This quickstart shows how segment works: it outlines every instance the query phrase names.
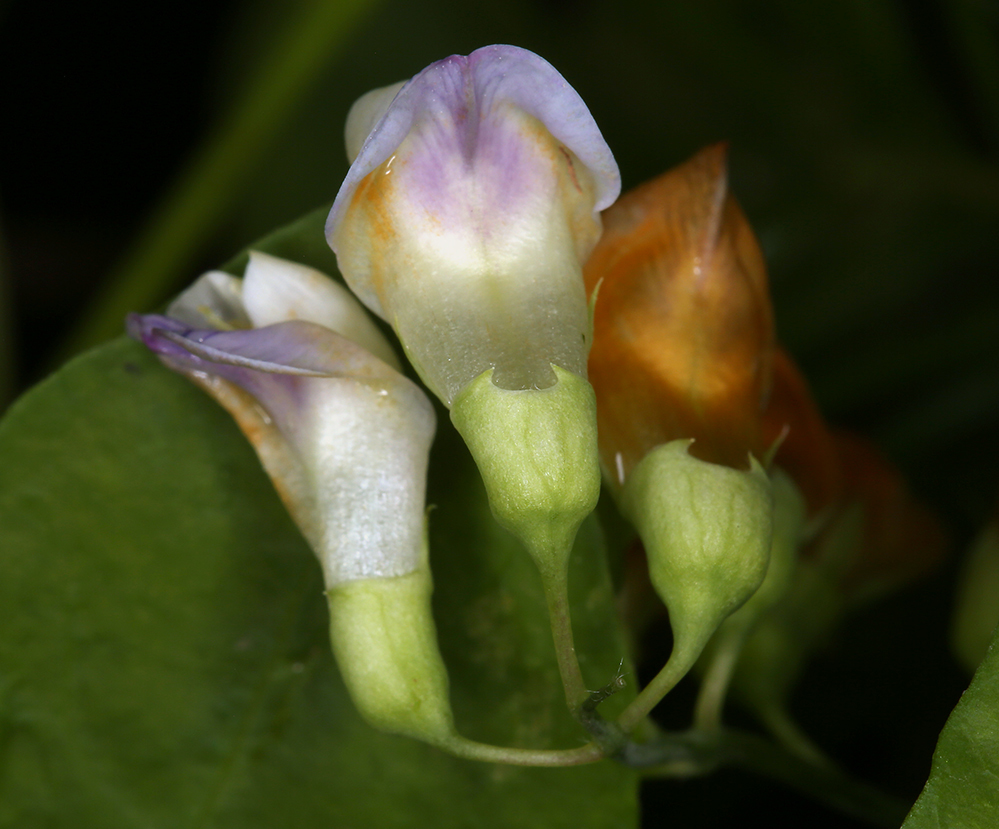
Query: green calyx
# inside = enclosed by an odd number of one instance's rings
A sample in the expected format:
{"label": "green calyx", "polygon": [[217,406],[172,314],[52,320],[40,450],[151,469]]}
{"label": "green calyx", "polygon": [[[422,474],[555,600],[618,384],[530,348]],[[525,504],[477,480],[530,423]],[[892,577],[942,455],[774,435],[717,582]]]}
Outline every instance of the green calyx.
{"label": "green calyx", "polygon": [[751,627],[759,617],[783,598],[789,590],[794,572],[799,547],[805,531],[806,507],[804,499],[797,487],[786,473],[778,469],[770,477],[774,505],[772,543],[765,577],[757,590],[726,622],[741,627]]}
{"label": "green calyx", "polygon": [[492,511],[498,522],[521,540],[545,575],[564,572],[578,527],[596,505],[600,487],[596,426],[595,396],[591,385],[577,375],[552,365],[557,383],[545,389],[507,390],[493,384],[491,368],[467,385],[457,396],[451,410],[452,421],[466,443],[483,478]]}
{"label": "green calyx", "polygon": [[449,699],[447,671],[439,652],[430,604],[432,585],[429,568],[425,566],[415,572],[399,577],[371,578],[345,582],[327,590],[332,648],[349,693],[362,716],[373,726],[383,731],[405,735],[436,744],[447,743],[455,735]]}
{"label": "green calyx", "polygon": [[700,460],[689,454],[690,440],[677,440],[660,446],[650,452],[633,471],[621,493],[622,512],[635,525],[647,551],[651,582],[668,609],[675,642],[674,652],[694,658],[723,620],[746,602],[760,586],[768,569],[773,523],[773,499],[770,481],[762,467],[752,458],[750,471],[746,472]]}

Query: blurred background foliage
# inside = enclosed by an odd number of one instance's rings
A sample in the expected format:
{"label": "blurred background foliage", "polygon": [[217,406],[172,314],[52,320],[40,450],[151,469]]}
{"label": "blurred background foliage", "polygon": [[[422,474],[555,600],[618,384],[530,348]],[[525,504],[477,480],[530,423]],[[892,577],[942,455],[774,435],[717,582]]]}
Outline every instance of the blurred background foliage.
{"label": "blurred background foliage", "polygon": [[[124,310],[150,311],[204,270],[217,265],[255,238],[332,199],[346,170],[341,128],[349,104],[366,90],[410,76],[433,60],[498,41],[533,49],[553,63],[586,100],[618,159],[626,188],[660,172],[716,140],[730,141],[732,186],[760,237],[768,259],[781,338],[802,365],[830,421],[874,437],[942,515],[959,551],[992,509],[999,491],[999,12],[994,0],[631,0],[516,0],[486,5],[437,0],[301,0],[283,3],[218,0],[162,5],[8,2],[0,5],[0,399],[0,406],[77,350],[120,334]],[[856,617],[805,677],[798,712],[819,743],[861,776],[913,798],[923,783],[936,734],[966,682],[945,649],[954,565],[932,584],[920,585]],[[701,781],[655,784],[644,794],[648,816],[662,804],[683,825],[723,825],[752,801],[780,803],[786,819],[818,820],[807,805],[736,774]]]}

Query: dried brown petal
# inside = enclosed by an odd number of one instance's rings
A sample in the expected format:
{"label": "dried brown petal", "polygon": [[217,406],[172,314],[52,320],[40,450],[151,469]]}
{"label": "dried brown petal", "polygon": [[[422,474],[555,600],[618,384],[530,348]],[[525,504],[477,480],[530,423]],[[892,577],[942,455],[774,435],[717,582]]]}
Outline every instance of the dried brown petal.
{"label": "dried brown petal", "polygon": [[703,459],[747,469],[749,452],[763,453],[759,419],[769,388],[774,338],[772,312],[763,257],[749,224],[727,187],[726,146],[720,143],[703,150],[686,163],[629,192],[603,214],[605,232],[584,269],[588,292],[599,287],[594,316],[594,341],[589,362],[590,379],[597,392],[602,461],[620,482],[653,447],[680,438],[696,439],[692,452]]}

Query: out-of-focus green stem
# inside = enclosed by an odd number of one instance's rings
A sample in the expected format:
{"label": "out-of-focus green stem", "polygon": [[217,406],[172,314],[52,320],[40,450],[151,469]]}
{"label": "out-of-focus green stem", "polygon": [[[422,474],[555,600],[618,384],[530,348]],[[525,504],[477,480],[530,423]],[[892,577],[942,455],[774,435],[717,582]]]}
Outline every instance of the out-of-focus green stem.
{"label": "out-of-focus green stem", "polygon": [[14,395],[15,375],[13,318],[7,268],[6,253],[2,231],[2,226],[0,226],[0,414],[4,411]]}
{"label": "out-of-focus green stem", "polygon": [[334,59],[363,12],[373,7],[378,0],[307,0],[274,41],[270,54],[266,56],[238,99],[211,132],[129,250],[56,355],[61,361],[120,332],[126,312],[148,310],[152,304],[162,299],[166,288],[218,226],[227,209],[239,194],[239,186],[320,72]]}
{"label": "out-of-focus green stem", "polygon": [[754,734],[728,729],[721,729],[708,732],[694,731],[676,734],[664,734],[651,744],[631,746],[622,759],[631,767],[642,768],[647,776],[684,777],[708,774],[721,767],[737,767],[782,783],[791,788],[813,797],[844,814],[884,827],[898,827],[904,818],[909,804],[847,775],[832,766],[804,762],[798,757]]}

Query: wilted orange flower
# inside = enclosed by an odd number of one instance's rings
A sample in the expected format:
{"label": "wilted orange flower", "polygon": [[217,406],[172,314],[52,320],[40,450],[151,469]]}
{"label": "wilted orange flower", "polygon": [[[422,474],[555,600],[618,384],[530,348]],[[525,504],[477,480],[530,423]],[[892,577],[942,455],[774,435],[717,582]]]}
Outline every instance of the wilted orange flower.
{"label": "wilted orange flower", "polygon": [[788,353],[783,348],[777,348],[774,355],[772,389],[762,419],[762,439],[765,447],[778,446],[773,462],[790,475],[806,500],[809,514],[813,516],[838,504],[843,490],[843,476],[840,457],[835,440],[812,397],[805,379]]}
{"label": "wilted orange flower", "polygon": [[696,438],[692,453],[705,460],[747,469],[749,451],[760,457],[765,447],[759,421],[769,388],[774,345],[773,317],[763,256],[746,218],[727,188],[726,145],[718,144],[703,150],[687,162],[628,193],[603,213],[604,232],[584,271],[588,293],[599,288],[595,305],[593,345],[589,361],[589,378],[596,391],[601,457],[605,466],[621,484],[634,466],[654,447],[679,438]]}
{"label": "wilted orange flower", "polygon": [[945,536],[935,516],[911,494],[901,474],[873,443],[851,433],[829,430],[798,368],[785,350],[778,348],[774,360],[773,389],[762,419],[762,437],[767,446],[781,440],[773,462],[787,472],[805,497],[811,516],[823,513],[829,519],[822,538],[805,555],[822,555],[823,540],[837,533],[849,519],[850,510],[860,510],[859,538],[854,539],[840,568],[842,591],[856,595],[875,592],[918,577],[930,571],[945,551]]}
{"label": "wilted orange flower", "polygon": [[842,590],[855,599],[865,599],[930,572],[939,562],[947,548],[946,536],[935,514],[913,496],[901,474],[873,444],[853,434],[837,433],[835,439],[845,478],[844,506],[858,505],[862,510],[863,526],[860,542],[847,564],[842,577]]}

